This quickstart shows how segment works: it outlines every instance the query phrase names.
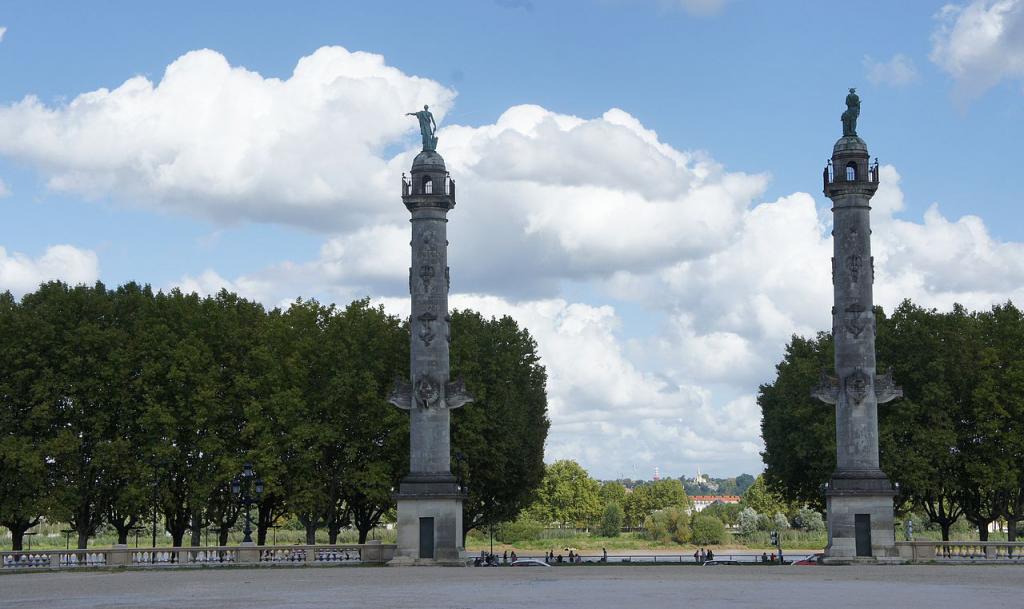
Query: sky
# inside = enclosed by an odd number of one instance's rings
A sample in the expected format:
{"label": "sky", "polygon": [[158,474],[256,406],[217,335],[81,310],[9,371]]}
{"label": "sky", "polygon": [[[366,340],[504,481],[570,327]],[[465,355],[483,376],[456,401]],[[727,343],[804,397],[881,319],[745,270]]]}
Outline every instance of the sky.
{"label": "sky", "polygon": [[401,204],[399,179],[419,149],[418,123],[404,114],[429,103],[439,125],[439,149],[460,189],[458,204],[449,217],[452,306],[514,317],[533,334],[548,372],[551,427],[545,459],[576,459],[598,478],[694,475],[698,469],[721,477],[762,471],[757,386],[769,382],[792,334],[809,336],[830,328],[830,205],[820,191],[821,170],[838,136],[847,87],[856,87],[863,103],[858,130],[884,169],[872,212],[877,302],[889,311],[904,298],[944,310],[958,302],[975,309],[1024,296],[1024,236],[1017,183],[1024,111],[1024,0],[860,2],[843,11],[813,1],[697,0],[478,0],[419,2],[179,2],[0,2],[0,288],[22,296],[43,281],[139,283],[211,294],[223,287],[276,308],[301,297],[341,303],[368,296],[397,315],[407,315],[408,213]]}

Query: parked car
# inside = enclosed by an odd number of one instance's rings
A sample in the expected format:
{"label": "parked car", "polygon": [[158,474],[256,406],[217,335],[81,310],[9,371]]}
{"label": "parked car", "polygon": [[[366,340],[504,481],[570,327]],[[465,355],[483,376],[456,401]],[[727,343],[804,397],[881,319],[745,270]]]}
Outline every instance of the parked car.
{"label": "parked car", "polygon": [[550,565],[543,561],[538,559],[528,558],[519,559],[511,563],[511,566],[516,567],[550,567]]}
{"label": "parked car", "polygon": [[716,559],[712,560],[704,561],[703,566],[733,565],[738,565],[742,564],[739,561],[731,559],[724,559],[722,560]]}
{"label": "parked car", "polygon": [[811,566],[815,566],[820,565],[824,554],[821,552],[817,553],[814,553],[804,557],[791,563],[792,565]]}

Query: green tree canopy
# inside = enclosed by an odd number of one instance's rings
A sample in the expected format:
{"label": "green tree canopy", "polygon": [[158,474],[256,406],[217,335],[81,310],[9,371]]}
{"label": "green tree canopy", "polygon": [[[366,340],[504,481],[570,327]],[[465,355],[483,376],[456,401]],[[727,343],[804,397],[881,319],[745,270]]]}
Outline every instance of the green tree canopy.
{"label": "green tree canopy", "polygon": [[602,507],[599,494],[600,484],[595,480],[577,463],[571,460],[560,460],[546,466],[543,479],[537,494],[537,500],[528,508],[532,518],[545,523],[557,523],[575,526],[587,526],[597,520],[600,515]]}
{"label": "green tree canopy", "polygon": [[627,525],[632,527],[639,526],[647,517],[656,511],[671,507],[679,508],[686,512],[692,510],[692,504],[683,487],[682,483],[677,479],[665,479],[635,487],[627,497],[624,507]]}

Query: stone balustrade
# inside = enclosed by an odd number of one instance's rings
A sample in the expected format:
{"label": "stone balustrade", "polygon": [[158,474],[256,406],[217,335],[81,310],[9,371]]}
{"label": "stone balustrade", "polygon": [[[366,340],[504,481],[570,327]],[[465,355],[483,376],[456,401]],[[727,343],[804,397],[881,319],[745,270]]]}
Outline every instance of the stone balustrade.
{"label": "stone balustrade", "polygon": [[43,550],[0,552],[0,570],[24,569],[34,570],[55,569],[121,567],[145,568],[156,567],[213,566],[239,564],[266,565],[316,565],[383,564],[394,558],[395,545],[372,542],[365,544],[304,545],[288,546],[241,546],[158,548],[130,548],[123,546],[82,550]]}
{"label": "stone balustrade", "polygon": [[941,562],[960,563],[979,562],[1024,564],[1024,542],[991,541],[987,542],[974,541],[956,542],[928,541],[897,542],[901,558],[915,562]]}

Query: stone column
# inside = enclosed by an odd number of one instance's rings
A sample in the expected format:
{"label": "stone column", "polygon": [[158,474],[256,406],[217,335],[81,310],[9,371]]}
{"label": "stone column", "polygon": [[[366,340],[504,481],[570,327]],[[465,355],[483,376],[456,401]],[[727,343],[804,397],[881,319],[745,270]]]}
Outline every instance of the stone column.
{"label": "stone column", "polygon": [[840,562],[898,557],[893,526],[893,487],[879,467],[877,405],[903,395],[894,385],[890,375],[876,375],[873,293],[874,266],[871,254],[870,201],[878,186],[878,167],[870,165],[866,143],[854,134],[842,136],[835,145],[830,163],[824,173],[824,193],[832,200],[834,256],[832,260],[834,303],[832,310],[836,377],[823,376],[821,385],[814,390],[813,396],[835,406],[836,424],[837,467],[826,489],[829,542],[825,560]]}
{"label": "stone column", "polygon": [[450,382],[449,373],[450,317],[448,311],[449,271],[447,264],[447,213],[455,206],[454,185],[447,173],[443,159],[435,150],[424,150],[414,160],[409,181],[403,180],[403,202],[411,214],[412,256],[409,278],[411,301],[410,383],[399,381],[389,399],[391,403],[410,412],[410,474],[403,479],[395,496],[398,507],[398,540],[396,554],[390,565],[433,564],[464,564],[465,553],[462,530],[462,508],[465,492],[450,470],[450,411],[472,400],[460,382]]}

